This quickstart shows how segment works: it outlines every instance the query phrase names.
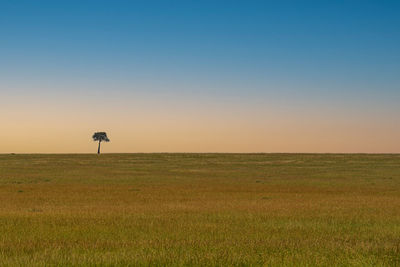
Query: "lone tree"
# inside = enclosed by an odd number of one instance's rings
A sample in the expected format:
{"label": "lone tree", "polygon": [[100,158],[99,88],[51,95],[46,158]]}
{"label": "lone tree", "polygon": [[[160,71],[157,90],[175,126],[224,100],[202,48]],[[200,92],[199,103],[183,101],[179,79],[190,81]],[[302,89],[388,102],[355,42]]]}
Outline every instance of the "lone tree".
{"label": "lone tree", "polygon": [[98,154],[100,154],[100,146],[102,141],[107,142],[109,142],[110,141],[105,132],[98,132],[94,133],[92,137],[93,139],[93,141],[97,141],[99,142],[98,145]]}

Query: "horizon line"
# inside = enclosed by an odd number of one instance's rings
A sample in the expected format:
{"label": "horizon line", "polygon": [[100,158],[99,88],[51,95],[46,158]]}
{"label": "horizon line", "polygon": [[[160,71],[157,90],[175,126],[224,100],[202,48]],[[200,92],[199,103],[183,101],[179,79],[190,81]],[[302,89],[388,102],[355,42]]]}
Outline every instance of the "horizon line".
{"label": "horizon line", "polygon": [[[105,152],[100,154],[101,155],[108,154],[106,155],[127,154],[302,154],[306,155],[311,154],[330,155],[400,155],[400,152],[111,152],[109,153]],[[0,155],[98,155],[97,153],[81,152],[72,153],[54,152],[46,153],[48,152],[37,152],[39,153],[31,152],[25,152],[15,153],[11,152],[9,153],[0,153]]]}

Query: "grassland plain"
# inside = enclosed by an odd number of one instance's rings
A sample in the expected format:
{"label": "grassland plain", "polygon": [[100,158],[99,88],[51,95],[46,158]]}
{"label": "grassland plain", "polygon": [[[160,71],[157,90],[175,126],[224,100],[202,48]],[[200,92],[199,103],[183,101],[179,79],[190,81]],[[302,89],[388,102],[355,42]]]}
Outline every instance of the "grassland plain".
{"label": "grassland plain", "polygon": [[400,266],[400,155],[296,154],[123,154],[79,155],[0,155],[0,266],[91,265],[119,265],[172,266],[191,265],[220,266],[234,265],[301,266]]}

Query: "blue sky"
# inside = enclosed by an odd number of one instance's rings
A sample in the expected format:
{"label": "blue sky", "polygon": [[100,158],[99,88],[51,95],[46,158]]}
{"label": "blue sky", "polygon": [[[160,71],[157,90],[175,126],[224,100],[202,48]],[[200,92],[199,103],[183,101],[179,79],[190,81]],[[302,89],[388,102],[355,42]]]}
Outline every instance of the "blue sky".
{"label": "blue sky", "polygon": [[[126,112],[132,112],[128,106],[158,98],[160,107],[164,98],[182,105],[181,111],[185,112],[185,106],[207,107],[212,102],[222,114],[230,108],[243,113],[252,112],[252,108],[268,113],[287,109],[294,117],[298,112],[323,113],[332,118],[349,115],[358,120],[369,116],[379,122],[381,116],[395,118],[400,110],[397,106],[400,99],[400,15],[400,2],[396,1],[0,1],[0,75],[3,100],[23,109],[24,101],[40,102],[40,107],[52,103],[69,101],[75,105],[92,106],[91,100],[76,103],[75,98],[88,99],[92,97],[101,102],[111,101],[116,106],[126,105]],[[224,109],[227,101],[232,105]],[[273,108],[263,110],[263,105]],[[132,104],[129,99],[136,99]]]}

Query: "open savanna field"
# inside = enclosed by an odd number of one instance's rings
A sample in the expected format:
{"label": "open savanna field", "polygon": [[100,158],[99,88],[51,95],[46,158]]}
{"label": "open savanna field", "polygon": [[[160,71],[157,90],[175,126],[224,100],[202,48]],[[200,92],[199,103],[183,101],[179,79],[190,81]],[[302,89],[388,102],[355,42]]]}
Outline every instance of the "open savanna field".
{"label": "open savanna field", "polygon": [[400,266],[400,155],[298,154],[104,154],[98,155],[0,155],[0,266],[21,265],[32,266],[55,265],[196,265],[219,266],[235,265],[300,266]]}

